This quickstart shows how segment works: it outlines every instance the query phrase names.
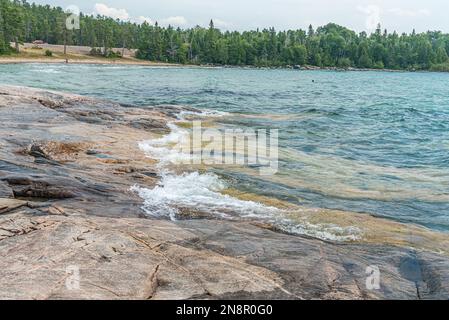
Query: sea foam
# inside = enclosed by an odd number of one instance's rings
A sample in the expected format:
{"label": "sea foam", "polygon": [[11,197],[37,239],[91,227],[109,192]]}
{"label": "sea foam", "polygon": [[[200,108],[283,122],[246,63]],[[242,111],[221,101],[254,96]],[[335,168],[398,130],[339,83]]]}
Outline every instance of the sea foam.
{"label": "sea foam", "polygon": [[275,213],[279,211],[277,208],[265,206],[255,202],[241,200],[222,193],[227,187],[226,183],[214,174],[208,173],[201,174],[198,172],[193,172],[180,175],[168,174],[164,174],[159,184],[154,189],[143,188],[135,186],[133,190],[137,192],[144,200],[144,209],[147,214],[159,217],[169,216],[175,220],[179,208],[187,209],[195,211],[205,212],[216,217],[232,219],[237,215],[240,217],[251,217],[268,218]]}
{"label": "sea foam", "polygon": [[[158,169],[162,180],[153,188],[148,188],[141,186],[134,186],[130,189],[137,193],[144,201],[142,208],[147,215],[159,218],[169,218],[174,221],[178,218],[181,210],[206,213],[211,216],[222,219],[234,220],[238,219],[243,220],[259,221],[270,224],[278,230],[292,234],[305,235],[325,240],[338,241],[352,241],[360,238],[360,231],[356,228],[342,228],[334,225],[320,224],[312,224],[305,221],[293,221],[286,216],[287,212],[281,209],[269,206],[253,201],[241,200],[223,193],[228,187],[227,183],[214,173],[187,172],[182,174],[176,174],[169,169],[171,164],[178,164],[185,160],[191,159],[192,155],[184,153],[172,146],[182,143],[183,139],[190,139],[189,131],[178,126],[173,122],[168,124],[171,132],[158,139],[140,142],[138,147],[150,157],[159,160]],[[226,115],[215,111],[206,111],[199,113],[188,111],[182,111],[178,116],[179,121],[184,121],[191,116],[198,117],[214,117]]]}

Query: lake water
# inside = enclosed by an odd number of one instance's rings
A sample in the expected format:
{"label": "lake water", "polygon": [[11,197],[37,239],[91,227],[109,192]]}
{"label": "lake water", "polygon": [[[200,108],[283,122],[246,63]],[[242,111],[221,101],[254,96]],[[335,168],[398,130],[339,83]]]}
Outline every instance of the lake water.
{"label": "lake water", "polygon": [[[371,214],[405,222],[420,224],[438,230],[449,231],[449,74],[428,73],[344,72],[205,68],[182,68],[125,66],[19,64],[15,65],[0,65],[0,83],[28,86],[72,92],[142,106],[164,104],[176,104],[229,112],[231,116],[221,119],[225,125],[246,127],[279,129],[280,160],[278,173],[271,177],[262,177],[243,171],[215,171],[220,177],[234,188],[312,208],[324,208]],[[209,176],[195,173],[184,177],[185,186],[196,184],[196,189],[178,196],[175,200],[194,201],[193,205],[198,206],[208,191],[212,192],[203,206],[211,207],[213,203],[226,202],[230,199],[217,193],[225,187]],[[171,176],[156,190],[147,190],[147,198],[162,206],[164,201],[170,200],[175,189],[179,189],[179,176]],[[248,203],[236,201],[231,209],[245,207]],[[252,208],[251,214],[262,214],[264,209]]]}

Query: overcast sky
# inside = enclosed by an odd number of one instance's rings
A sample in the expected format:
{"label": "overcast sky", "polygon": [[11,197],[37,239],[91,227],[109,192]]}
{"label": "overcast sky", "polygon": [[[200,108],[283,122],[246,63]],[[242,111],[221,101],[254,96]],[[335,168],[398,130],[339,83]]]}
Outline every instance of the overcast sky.
{"label": "overcast sky", "polygon": [[244,30],[274,26],[277,30],[305,28],[310,24],[317,26],[332,22],[340,24],[357,31],[371,31],[379,22],[390,31],[395,30],[399,32],[411,32],[414,27],[417,31],[438,30],[449,32],[449,1],[445,0],[299,0],[125,0],[77,0],[36,0],[34,2],[60,6],[64,8],[74,4],[84,13],[97,13],[136,22],[149,21],[150,23],[156,21],[163,25],[171,25],[183,27],[189,27],[197,25],[206,26],[211,18],[215,20],[215,25],[221,29],[236,30]]}

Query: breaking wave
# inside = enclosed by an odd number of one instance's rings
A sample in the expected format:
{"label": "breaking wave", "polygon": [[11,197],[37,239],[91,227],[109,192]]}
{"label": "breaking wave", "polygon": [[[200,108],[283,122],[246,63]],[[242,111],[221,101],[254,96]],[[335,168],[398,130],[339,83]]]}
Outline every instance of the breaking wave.
{"label": "breaking wave", "polygon": [[[334,225],[320,224],[312,224],[305,221],[301,222],[293,221],[286,216],[287,212],[281,209],[269,206],[253,201],[242,200],[223,193],[228,187],[227,181],[212,173],[188,172],[181,174],[176,174],[169,169],[169,164],[176,164],[183,160],[190,160],[193,155],[183,153],[172,147],[189,138],[189,130],[178,127],[175,122],[167,124],[172,132],[160,138],[139,143],[140,149],[151,158],[159,160],[158,170],[162,180],[153,188],[148,188],[140,186],[134,186],[130,189],[136,193],[144,200],[143,209],[147,215],[159,218],[169,218],[175,222],[183,211],[205,213],[212,217],[231,220],[241,219],[254,221],[254,220],[270,224],[275,228],[284,232],[299,235],[305,235],[331,241],[352,241],[360,238],[360,231],[356,228],[342,228]],[[189,111],[182,111],[178,116],[179,121],[185,121],[189,116],[214,117],[225,115],[214,111],[198,113]]]}

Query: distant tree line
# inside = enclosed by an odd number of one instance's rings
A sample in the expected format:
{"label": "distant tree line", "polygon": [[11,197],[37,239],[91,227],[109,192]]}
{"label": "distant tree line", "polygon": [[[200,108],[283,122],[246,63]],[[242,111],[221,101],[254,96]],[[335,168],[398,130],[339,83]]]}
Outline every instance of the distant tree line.
{"label": "distant tree line", "polygon": [[37,39],[53,44],[69,44],[102,48],[104,53],[111,47],[137,49],[137,58],[157,61],[181,63],[265,66],[272,67],[292,65],[310,65],[322,67],[341,67],[407,69],[425,70],[430,69],[449,71],[449,35],[438,31],[431,31],[424,33],[399,34],[395,32],[389,33],[380,26],[371,34],[364,32],[358,34],[344,27],[332,23],[315,29],[311,26],[306,30],[277,31],[273,28],[241,32],[221,31],[215,27],[212,20],[208,28],[197,27],[184,30],[145,23],[141,24],[117,20],[107,17],[80,14],[80,29],[69,31],[65,30],[65,22],[68,15],[62,8],[42,5],[31,4],[24,0],[0,0],[0,55],[15,50],[8,43],[30,42]]}

